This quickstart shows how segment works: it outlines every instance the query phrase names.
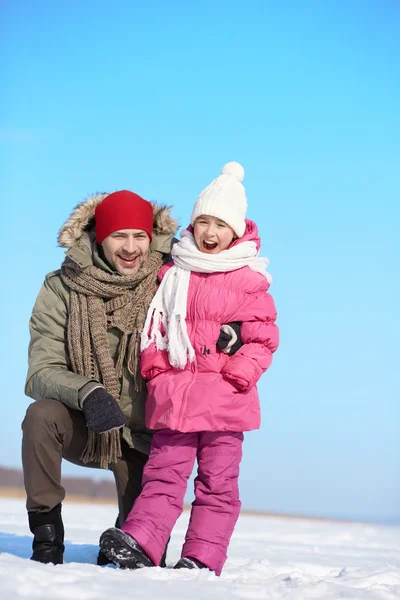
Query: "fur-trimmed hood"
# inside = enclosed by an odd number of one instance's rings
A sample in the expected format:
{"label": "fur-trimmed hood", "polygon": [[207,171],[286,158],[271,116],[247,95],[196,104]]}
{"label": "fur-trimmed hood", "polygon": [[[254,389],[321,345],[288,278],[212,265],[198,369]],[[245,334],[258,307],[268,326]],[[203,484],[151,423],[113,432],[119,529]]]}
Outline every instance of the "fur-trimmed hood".
{"label": "fur-trimmed hood", "polygon": [[[77,205],[65,223],[61,228],[58,235],[58,246],[69,249],[77,244],[86,237],[84,234],[94,231],[95,223],[95,208],[99,204],[108,196],[108,193],[98,193],[85,199],[84,201]],[[178,222],[170,214],[171,208],[164,205],[160,205],[153,202],[153,233],[155,237],[159,236],[163,237],[168,236],[173,236],[176,232],[178,228]]]}

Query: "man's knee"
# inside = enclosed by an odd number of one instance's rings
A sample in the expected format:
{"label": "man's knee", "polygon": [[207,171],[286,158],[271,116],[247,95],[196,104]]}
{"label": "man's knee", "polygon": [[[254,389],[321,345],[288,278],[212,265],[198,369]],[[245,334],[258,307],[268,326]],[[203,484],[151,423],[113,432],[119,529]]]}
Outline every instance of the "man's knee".
{"label": "man's knee", "polygon": [[46,399],[33,402],[28,408],[24,419],[22,423],[22,429],[24,433],[28,433],[30,430],[36,432],[36,434],[50,424],[56,423],[61,420],[65,419],[66,413],[68,412],[66,407],[61,403],[55,400]]}

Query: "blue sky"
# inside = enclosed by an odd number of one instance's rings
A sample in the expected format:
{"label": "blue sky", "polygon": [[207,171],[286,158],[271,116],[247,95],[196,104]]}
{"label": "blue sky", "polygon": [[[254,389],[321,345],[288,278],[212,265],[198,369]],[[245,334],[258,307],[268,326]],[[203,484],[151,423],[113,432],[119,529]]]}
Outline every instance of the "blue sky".
{"label": "blue sky", "polygon": [[[242,500],[244,507],[295,513],[400,521],[399,346],[400,88],[400,5],[394,0],[274,2],[268,0],[183,2],[178,1],[53,3],[20,0],[1,3],[0,159],[3,263],[1,305],[0,465],[20,466],[20,424],[29,402],[23,391],[27,364],[28,320],[45,273],[59,267],[64,253],[56,247],[56,233],[75,205],[92,192],[130,188],[146,198],[173,205],[182,226],[187,226],[195,196],[218,174],[225,161],[236,160],[244,165],[250,217],[259,224],[263,253],[269,257],[282,341],[273,366],[259,384],[263,421],[261,431],[246,434],[241,475]],[[64,463],[64,473],[95,474]]]}

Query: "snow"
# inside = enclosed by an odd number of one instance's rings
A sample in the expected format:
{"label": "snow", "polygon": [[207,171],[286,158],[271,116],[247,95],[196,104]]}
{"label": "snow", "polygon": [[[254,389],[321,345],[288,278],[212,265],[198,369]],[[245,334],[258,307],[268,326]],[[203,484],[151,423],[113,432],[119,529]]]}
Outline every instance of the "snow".
{"label": "snow", "polygon": [[0,498],[0,600],[29,599],[66,599],[87,600],[95,599],[178,600],[224,600],[297,599],[391,600],[400,598],[400,528],[393,526],[242,515],[234,533],[229,550],[229,558],[220,578],[207,571],[175,570],[171,568],[179,557],[189,515],[184,513],[174,529],[167,560],[170,569],[150,568],[133,571],[121,570],[112,566],[96,567],[99,536],[102,531],[113,524],[117,510],[113,505],[64,503],[63,511],[66,533],[65,565],[44,565],[28,560],[31,550],[31,536],[27,524],[23,500]]}

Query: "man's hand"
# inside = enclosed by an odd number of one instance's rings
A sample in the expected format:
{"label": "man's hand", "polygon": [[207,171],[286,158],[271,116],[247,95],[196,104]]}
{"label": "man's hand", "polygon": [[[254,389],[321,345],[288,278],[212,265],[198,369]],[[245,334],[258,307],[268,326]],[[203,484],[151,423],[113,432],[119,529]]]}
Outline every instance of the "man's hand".
{"label": "man's hand", "polygon": [[113,397],[102,387],[98,387],[88,394],[83,403],[82,408],[86,422],[87,428],[92,431],[98,433],[102,433],[114,429],[118,429],[125,425],[125,417],[119,405]]}
{"label": "man's hand", "polygon": [[233,355],[241,348],[243,344],[241,340],[240,333],[241,322],[231,322],[221,326],[220,334],[219,338],[217,342],[217,348],[226,354]]}

